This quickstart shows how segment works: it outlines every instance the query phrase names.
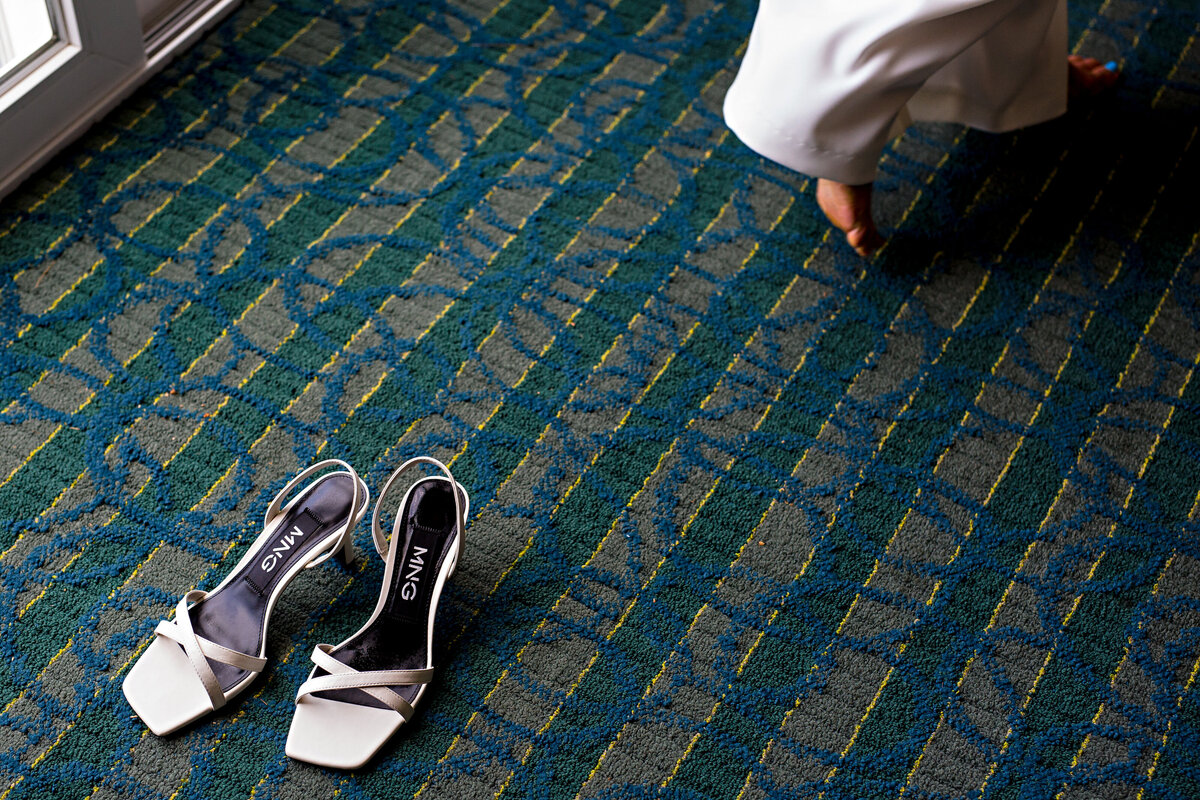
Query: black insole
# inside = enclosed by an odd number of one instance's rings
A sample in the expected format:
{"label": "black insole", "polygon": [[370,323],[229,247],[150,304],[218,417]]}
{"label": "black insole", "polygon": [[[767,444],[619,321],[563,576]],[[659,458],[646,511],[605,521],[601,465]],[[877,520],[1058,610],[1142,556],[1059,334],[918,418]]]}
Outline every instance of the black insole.
{"label": "black insole", "polygon": [[[312,551],[321,539],[347,522],[353,505],[354,483],[351,477],[343,472],[321,477],[288,512],[269,542],[241,572],[218,592],[210,595],[191,612],[194,630],[201,636],[231,649],[256,656],[261,650],[267,608],[272,593],[285,573],[300,559]],[[245,670],[210,659],[208,663],[225,691],[248,675]]]}
{"label": "black insole", "polygon": [[[447,554],[456,526],[454,501],[448,481],[437,479],[425,479],[414,486],[398,519],[399,531],[392,534],[392,547],[402,547],[396,560],[383,610],[367,628],[332,654],[337,660],[361,672],[400,669],[423,669],[429,662],[427,648],[427,621],[435,583]],[[366,693],[355,688],[315,693],[320,697],[382,708],[386,706]],[[390,688],[410,703],[414,702],[420,686],[394,686]],[[314,676],[328,674],[318,667]]]}

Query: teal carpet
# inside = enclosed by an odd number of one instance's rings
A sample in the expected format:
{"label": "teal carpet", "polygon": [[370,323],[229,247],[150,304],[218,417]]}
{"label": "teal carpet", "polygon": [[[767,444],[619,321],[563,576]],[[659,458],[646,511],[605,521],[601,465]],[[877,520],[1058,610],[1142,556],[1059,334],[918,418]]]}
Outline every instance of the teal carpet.
{"label": "teal carpet", "polygon": [[[754,156],[724,128],[719,111],[756,8],[749,0],[615,0],[547,5],[531,1],[252,0],[0,205],[0,800],[31,798],[777,798],[1200,798],[1200,253],[1197,22],[1194,3],[1092,0],[1071,7],[1072,47],[1125,66],[1117,92],[1056,122],[1001,137],[943,125],[914,127],[886,151],[876,201],[891,242],[874,262],[860,262],[821,221],[809,182]],[[348,570],[331,563],[300,576],[271,620],[267,671],[231,706],[171,738],[150,736],[122,699],[121,679],[183,591],[215,586],[245,550],[270,499],[299,468],[326,456],[349,460],[375,490],[406,457],[439,456],[473,495],[467,550],[437,618],[437,680],[415,718],[368,767],[348,774],[288,761],[283,748],[294,698],[315,643],[341,641],[373,608],[383,566],[372,553]]]}

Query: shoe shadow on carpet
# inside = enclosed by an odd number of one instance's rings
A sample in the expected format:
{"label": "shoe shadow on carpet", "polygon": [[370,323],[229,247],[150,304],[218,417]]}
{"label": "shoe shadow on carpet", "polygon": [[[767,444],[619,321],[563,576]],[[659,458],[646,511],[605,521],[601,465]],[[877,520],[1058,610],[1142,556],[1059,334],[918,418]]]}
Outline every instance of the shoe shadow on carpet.
{"label": "shoe shadow on carpet", "polygon": [[[876,214],[890,242],[876,259],[875,267],[898,275],[922,273],[934,259],[943,264],[964,260],[1010,269],[1044,271],[1062,259],[1085,264],[1096,254],[1115,251],[1136,258],[1177,249],[1179,242],[1150,241],[1142,235],[1150,215],[1181,216],[1198,171],[1193,139],[1200,113],[1193,107],[1172,108],[1154,107],[1142,97],[1117,97],[1076,109],[1056,121],[1003,135],[941,126],[916,126],[905,138],[948,139],[947,130],[960,138],[949,143],[949,159],[932,174],[907,167],[888,170],[886,158],[877,186]],[[927,181],[914,205],[903,184]],[[901,140],[888,152],[896,161],[904,158],[905,142]],[[1186,226],[1166,226],[1182,238]]]}

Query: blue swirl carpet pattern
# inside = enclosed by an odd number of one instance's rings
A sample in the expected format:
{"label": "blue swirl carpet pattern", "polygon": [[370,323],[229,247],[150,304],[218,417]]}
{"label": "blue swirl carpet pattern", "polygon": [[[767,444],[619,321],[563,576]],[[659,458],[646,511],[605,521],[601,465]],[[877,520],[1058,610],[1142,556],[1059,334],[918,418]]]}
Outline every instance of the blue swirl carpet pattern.
{"label": "blue swirl carpet pattern", "polygon": [[[724,128],[719,111],[756,9],[749,0],[604,0],[547,4],[526,0],[252,0],[8,199],[0,211],[0,592],[0,798],[746,798],[1200,798],[1200,255],[1197,19],[1189,3],[1083,0],[1070,9],[1073,49],[1124,64],[1118,91],[1055,122],[1005,136],[919,125],[888,147],[876,197],[891,242],[874,262],[860,262],[820,219],[811,183],[754,156]],[[120,695],[121,678],[184,590],[214,586],[243,553],[271,496],[300,468],[323,456],[349,460],[376,490],[394,467],[416,453],[440,456],[472,492],[469,546],[437,619],[438,680],[418,715],[369,767],[347,774],[290,762],[282,751],[295,694],[315,643],[341,641],[373,607],[383,566],[374,556],[306,572],[285,595],[269,630],[270,667],[241,700],[171,739],[149,736]]]}

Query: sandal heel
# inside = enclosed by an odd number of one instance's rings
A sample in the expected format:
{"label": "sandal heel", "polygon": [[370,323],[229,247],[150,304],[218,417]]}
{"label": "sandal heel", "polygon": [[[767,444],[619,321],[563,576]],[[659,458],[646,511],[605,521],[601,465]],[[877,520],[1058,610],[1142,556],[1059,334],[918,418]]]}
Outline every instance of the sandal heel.
{"label": "sandal heel", "polygon": [[353,566],[357,559],[357,554],[354,546],[352,537],[348,533],[344,537],[343,544],[336,552],[335,557],[344,567],[349,568]]}
{"label": "sandal heel", "polygon": [[[383,581],[375,611],[363,627],[339,645],[318,644],[312,655],[315,666],[299,690],[284,752],[292,758],[331,768],[355,769],[367,763],[402,725],[410,720],[434,673],[432,659],[435,615],[442,589],[458,565],[464,546],[464,525],[469,513],[469,496],[441,462],[425,456],[408,460],[387,479],[376,502],[370,525],[376,550],[385,561]],[[410,467],[422,463],[435,467],[444,474],[421,478],[409,487],[396,513],[390,537],[385,534],[378,519],[394,484]]]}

